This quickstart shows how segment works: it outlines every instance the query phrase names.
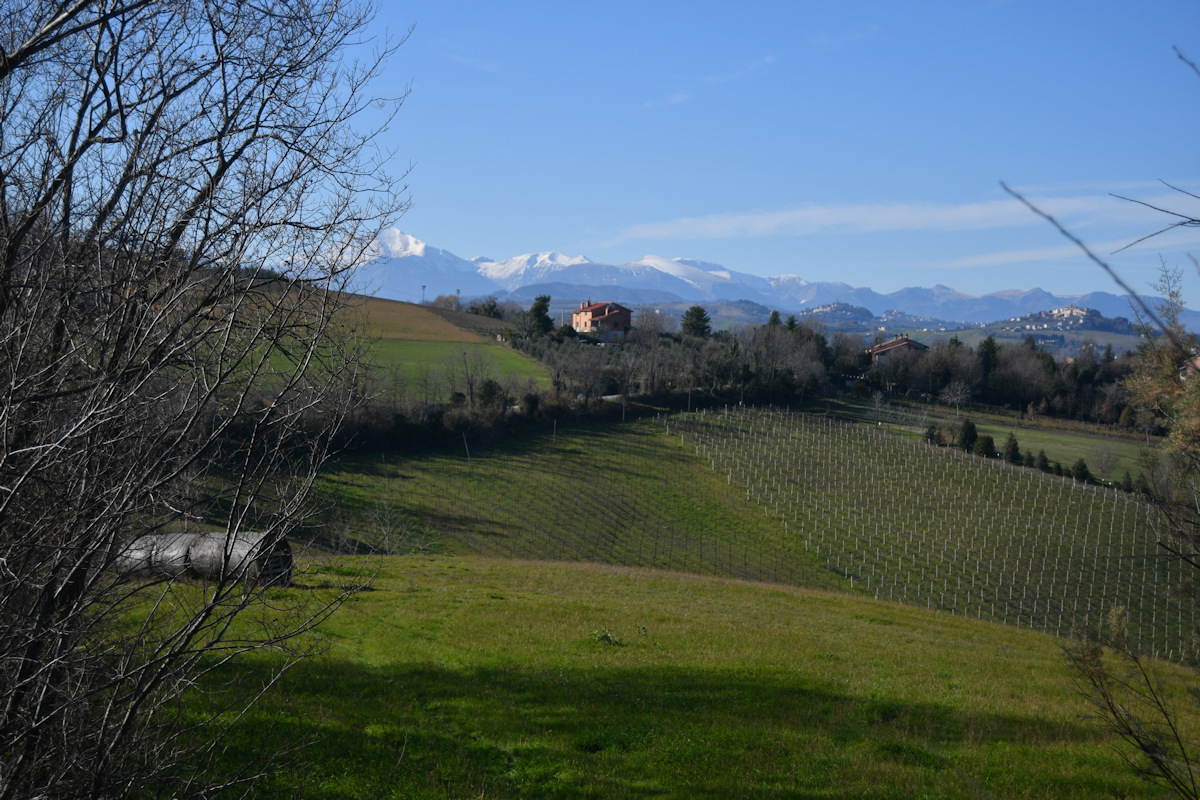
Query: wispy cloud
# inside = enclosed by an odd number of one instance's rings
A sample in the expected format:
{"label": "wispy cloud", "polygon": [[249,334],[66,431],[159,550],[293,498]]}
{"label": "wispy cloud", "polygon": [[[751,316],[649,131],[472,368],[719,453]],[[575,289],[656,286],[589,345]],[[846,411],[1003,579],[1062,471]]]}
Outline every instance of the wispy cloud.
{"label": "wispy cloud", "polygon": [[[773,55],[767,55],[749,62],[731,72],[706,76],[699,79],[700,83],[710,86],[717,86],[745,79],[774,63],[778,59]],[[691,101],[696,95],[696,91],[677,91],[660,100],[653,100],[643,103],[643,108],[651,109],[667,105],[678,105]],[[692,78],[693,83],[698,79]]]}
{"label": "wispy cloud", "polygon": [[[1000,199],[960,204],[919,204],[807,205],[789,209],[720,214],[633,225],[620,232],[616,241],[647,239],[699,239],[750,238],[772,236],[805,236],[821,234],[914,231],[965,231],[1041,225],[1046,224],[1016,200]],[[1038,198],[1032,200],[1045,212],[1078,225],[1109,224],[1154,224],[1155,213],[1135,203],[1126,203],[1106,195]],[[1142,200],[1168,202],[1166,196]]]}
{"label": "wispy cloud", "polygon": [[753,74],[757,71],[774,63],[777,58],[773,55],[768,55],[752,61],[738,69],[728,73],[706,76],[703,81],[710,84],[718,85],[743,79]]}
{"label": "wispy cloud", "polygon": [[[970,256],[931,266],[934,269],[966,269],[1043,262],[1060,261],[1086,257],[1078,247],[1070,242],[1055,246],[1004,251]],[[1156,253],[1181,253],[1200,247],[1200,234],[1187,234],[1164,239],[1152,239],[1123,252],[1142,254],[1149,251]],[[1112,239],[1108,241],[1088,243],[1089,249],[1102,259],[1107,259],[1130,244],[1130,239]]]}

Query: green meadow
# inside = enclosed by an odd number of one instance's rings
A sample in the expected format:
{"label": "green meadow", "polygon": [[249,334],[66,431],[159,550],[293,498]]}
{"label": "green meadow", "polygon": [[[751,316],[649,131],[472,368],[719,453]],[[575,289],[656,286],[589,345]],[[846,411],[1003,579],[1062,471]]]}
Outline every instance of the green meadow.
{"label": "green meadow", "polygon": [[460,368],[457,363],[465,357],[475,359],[484,365],[487,375],[498,380],[507,375],[520,381],[532,380],[539,388],[549,388],[550,382],[548,371],[536,361],[518,352],[480,338],[476,341],[454,342],[396,339],[382,339],[374,345],[378,367],[385,377],[396,369],[402,374],[407,385],[417,387],[430,376],[447,375]]}
{"label": "green meadow", "polygon": [[1126,470],[1134,477],[1144,470],[1143,455],[1147,450],[1147,443],[1130,439],[1063,431],[1046,428],[988,423],[977,424],[978,434],[992,436],[997,448],[1002,449],[1010,432],[1016,437],[1022,453],[1044,451],[1051,462],[1057,461],[1068,470],[1080,457],[1088,464],[1091,472],[1097,475],[1098,453],[1104,449],[1111,450],[1115,465],[1103,477],[1118,483]]}
{"label": "green meadow", "polygon": [[[548,371],[537,361],[496,341],[495,334],[504,328],[498,321],[457,312],[442,312],[410,303],[363,297],[360,311],[366,318],[366,329],[373,339],[372,356],[379,377],[377,391],[385,396],[401,387],[414,396],[419,396],[427,389],[437,395],[429,397],[430,401],[444,401],[448,395],[447,378],[456,371],[461,372],[463,359],[470,360],[475,371],[498,380],[531,381],[541,389],[550,386]],[[466,322],[477,320],[482,329],[478,332],[465,329],[447,320],[447,316]]]}
{"label": "green meadow", "polygon": [[314,740],[299,771],[307,798],[739,798],[1128,798],[1157,796],[1129,771],[1073,690],[1055,639],[1044,634],[843,594],[645,569],[459,556],[412,556],[380,558],[372,590],[358,594],[322,628],[329,651],[290,672],[291,706],[263,703],[251,722],[274,728],[286,741]]}

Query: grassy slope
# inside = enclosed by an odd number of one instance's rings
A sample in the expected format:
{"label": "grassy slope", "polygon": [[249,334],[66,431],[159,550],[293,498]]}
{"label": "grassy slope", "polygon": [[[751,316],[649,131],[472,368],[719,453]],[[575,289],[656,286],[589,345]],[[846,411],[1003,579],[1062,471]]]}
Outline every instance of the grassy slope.
{"label": "grassy slope", "polygon": [[[365,516],[380,502],[436,531],[448,552],[540,559],[575,560],[653,567],[827,588],[849,588],[846,580],[820,567],[820,560],[752,502],[744,488],[715,473],[686,446],[649,421],[619,427],[597,426],[550,431],[467,453],[462,446],[393,459],[371,456],[344,459],[324,475],[325,488],[339,496],[344,509]],[[365,528],[361,535],[370,545],[381,543]]]}
{"label": "grassy slope", "polygon": [[[324,485],[347,510],[364,518],[381,505],[432,530],[446,552],[528,559],[583,561],[660,568],[821,588],[849,589],[947,611],[1057,632],[1096,622],[1113,604],[1127,608],[1140,641],[1154,652],[1180,652],[1180,631],[1190,629],[1192,611],[1169,596],[1183,579],[1178,564],[1163,563],[1145,526],[1145,511],[1126,494],[1075,487],[1072,481],[853,426],[815,418],[747,410],[690,415],[618,426],[566,429],[467,451],[463,446],[388,459],[380,455],[343,460],[325,475]],[[380,533],[365,527],[356,535],[370,545],[381,545]]]}
{"label": "grassy slope", "polygon": [[[854,597],[623,567],[571,566],[462,557],[388,559],[374,591],[361,595],[325,628],[334,646],[327,657],[296,672],[301,714],[283,719],[323,738],[305,796],[538,797],[636,796],[975,797],[971,779],[1001,797],[1140,797],[1154,794],[1134,781],[1091,724],[1084,723],[1053,639],[1028,631]],[[780,536],[755,496],[686,455],[687,445],[657,437],[579,431],[522,442],[503,455],[475,452],[464,475],[465,452],[406,458],[401,464],[346,460],[326,485],[346,492],[346,506],[365,513],[382,500],[436,524],[446,550],[525,558],[579,558],[842,587],[846,582]],[[591,634],[608,628],[625,646],[604,645]],[[1040,445],[1018,433],[1023,448]]]}
{"label": "grassy slope", "polygon": [[[1154,794],[1132,776],[1093,725],[1081,720],[1082,702],[1073,694],[1056,643],[1046,635],[843,595],[645,570],[454,557],[385,558],[374,591],[360,594],[324,627],[332,646],[327,655],[292,672],[298,705],[280,719],[285,737],[319,736],[303,796],[542,798],[547,797],[772,797],[819,798],[979,797],[971,782],[1003,798],[1147,797]],[[605,644],[593,634],[607,630],[624,645]]]}
{"label": "grassy slope", "polygon": [[[366,297],[364,307],[370,333],[377,338],[376,357],[381,368],[386,371],[398,368],[412,386],[422,381],[422,371],[444,371],[447,363],[465,351],[476,351],[484,354],[491,363],[494,376],[513,376],[519,379],[533,379],[539,386],[549,386],[549,378],[546,369],[536,361],[495,341],[494,337],[487,337],[447,320],[444,315],[415,304]],[[461,319],[472,315],[460,314],[453,317],[460,322],[471,322]]]}
{"label": "grassy slope", "polygon": [[[1108,478],[1116,483],[1127,469],[1134,478],[1143,470],[1142,455],[1147,446],[1152,450],[1159,441],[1155,436],[1149,445],[1141,436],[1127,432],[1117,435],[1107,435],[1097,431],[1100,426],[1052,418],[1039,418],[1036,423],[1024,418],[1019,423],[1015,414],[1007,416],[964,409],[957,415],[950,406],[920,403],[900,403],[894,406],[910,420],[924,420],[918,427],[897,425],[889,419],[895,414],[885,414],[885,426],[896,432],[916,437],[923,435],[923,426],[932,422],[943,428],[956,428],[965,418],[975,422],[979,435],[991,435],[998,449],[1002,449],[1010,431],[1016,436],[1022,453],[1044,451],[1051,462],[1059,462],[1068,470],[1079,457],[1093,465],[1097,447],[1110,446],[1118,459]],[[863,423],[873,423],[877,414],[867,399],[842,398],[836,401],[814,404],[814,408],[826,410],[841,419]]]}
{"label": "grassy slope", "polygon": [[1010,431],[1017,439],[1023,455],[1027,450],[1036,454],[1040,450],[1044,450],[1049,460],[1061,463],[1064,469],[1070,469],[1078,458],[1085,459],[1094,474],[1097,449],[1104,446],[1110,447],[1116,457],[1116,465],[1107,477],[1118,482],[1125,471],[1136,477],[1143,468],[1141,459],[1146,445],[1126,439],[1024,426],[986,423],[977,425],[978,434],[992,436],[997,448],[1002,450]]}

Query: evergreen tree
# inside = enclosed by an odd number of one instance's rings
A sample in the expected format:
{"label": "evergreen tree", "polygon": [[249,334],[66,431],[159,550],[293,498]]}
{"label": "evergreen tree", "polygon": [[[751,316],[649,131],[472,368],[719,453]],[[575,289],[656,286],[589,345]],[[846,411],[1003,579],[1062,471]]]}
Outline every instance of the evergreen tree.
{"label": "evergreen tree", "polygon": [[978,438],[978,434],[975,424],[968,419],[963,421],[962,425],[960,426],[956,443],[958,447],[966,451],[971,452]]}
{"label": "evergreen tree", "polygon": [[1010,432],[1006,440],[1003,453],[1004,459],[1010,463],[1017,464],[1021,463],[1021,455],[1018,442],[1014,433]]}
{"label": "evergreen tree", "polygon": [[941,444],[940,432],[936,423],[930,422],[925,430],[924,437],[929,444],[937,445]]}
{"label": "evergreen tree", "polygon": [[1090,471],[1084,459],[1081,456],[1074,464],[1071,469],[1071,475],[1079,480],[1090,481],[1091,477]]}
{"label": "evergreen tree", "polygon": [[994,337],[990,334],[980,343],[976,351],[979,359],[985,385],[996,368],[998,360],[999,347]]}
{"label": "evergreen tree", "polygon": [[1046,472],[1050,472],[1051,470],[1050,464],[1044,450],[1039,450],[1035,462],[1034,466],[1041,471]]}
{"label": "evergreen tree", "polygon": [[529,310],[534,336],[541,336],[551,333],[554,329],[554,323],[549,314],[549,310],[551,299],[550,295],[538,295],[535,299]]}
{"label": "evergreen tree", "polygon": [[711,321],[704,307],[699,305],[695,305],[687,309],[681,320],[681,331],[684,336],[691,336],[701,338],[708,338],[711,334]]}

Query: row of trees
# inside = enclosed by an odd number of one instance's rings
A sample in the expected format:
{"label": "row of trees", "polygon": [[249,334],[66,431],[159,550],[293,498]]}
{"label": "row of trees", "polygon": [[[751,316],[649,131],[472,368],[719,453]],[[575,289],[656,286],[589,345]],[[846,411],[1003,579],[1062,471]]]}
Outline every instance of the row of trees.
{"label": "row of trees", "polygon": [[1123,421],[1120,417],[1128,405],[1121,380],[1132,370],[1133,360],[1128,355],[1117,358],[1110,347],[1101,351],[1093,344],[1085,342],[1071,359],[1056,360],[1051,353],[1038,348],[1031,337],[1019,344],[1000,344],[990,335],[973,350],[954,337],[934,343],[928,350],[903,349],[891,352],[885,362],[867,372],[868,382],[898,394],[916,394],[952,404],[974,401],[1019,409],[1031,414],[1045,414],[1113,424],[1121,422],[1132,427],[1137,419],[1127,415]]}
{"label": "row of trees", "polygon": [[1000,344],[990,336],[973,349],[954,337],[933,343],[928,349],[902,348],[891,352],[886,360],[874,365],[863,337],[838,332],[828,337],[824,330],[775,315],[764,325],[744,326],[736,332],[714,331],[704,307],[695,305],[686,311],[677,329],[671,318],[648,308],[635,315],[634,328],[621,349],[598,354],[566,329],[552,338],[519,336],[514,344],[545,361],[555,376],[555,392],[591,397],[595,394],[652,395],[700,393],[785,403],[852,389],[933,400],[956,406],[972,402],[1011,407],[1030,414],[1046,414],[1114,424],[1156,426],[1152,416],[1139,415],[1129,403],[1123,383],[1135,360],[1130,356],[1115,357],[1110,347],[1102,352],[1090,344],[1083,345],[1073,359],[1060,361],[1028,340],[1019,344]]}

